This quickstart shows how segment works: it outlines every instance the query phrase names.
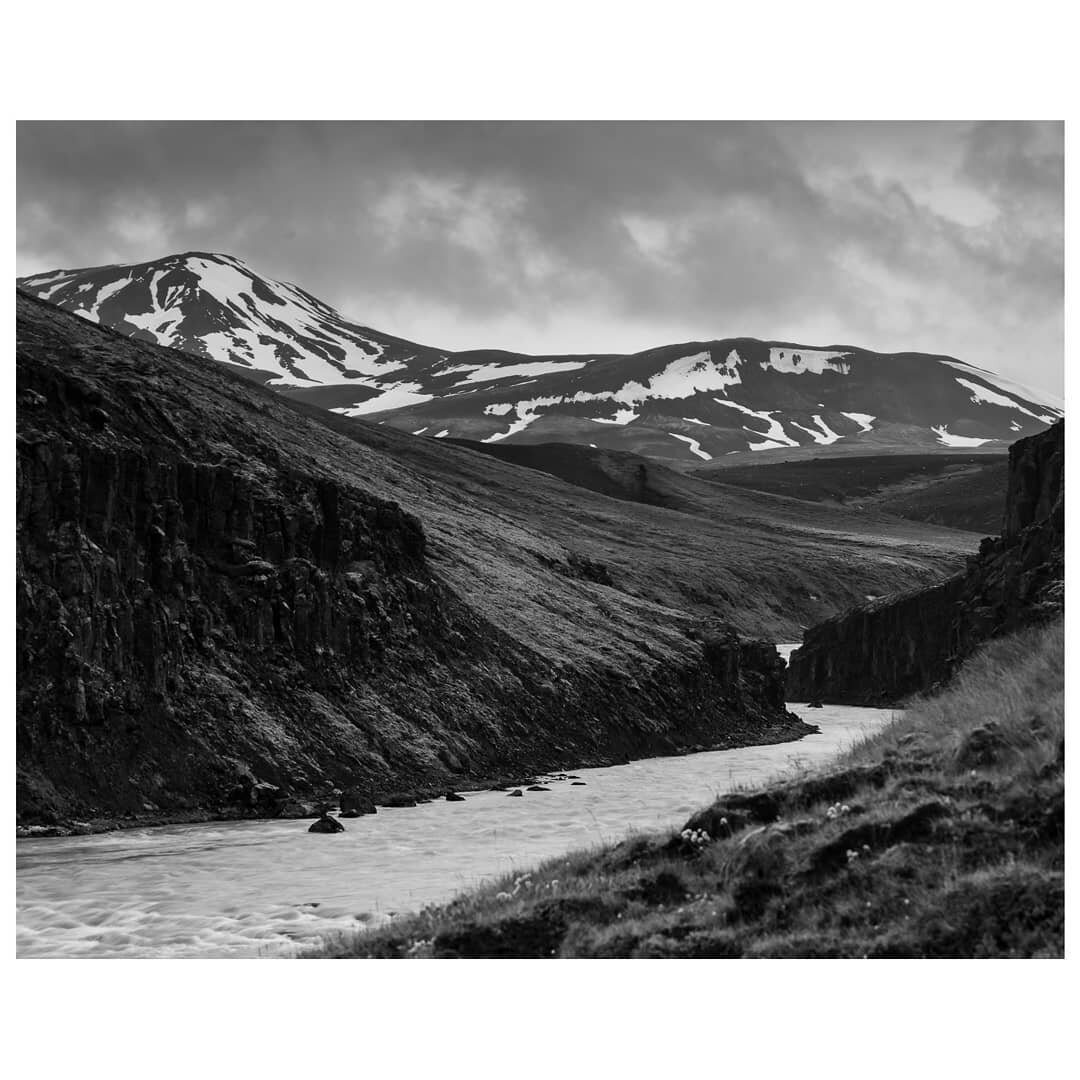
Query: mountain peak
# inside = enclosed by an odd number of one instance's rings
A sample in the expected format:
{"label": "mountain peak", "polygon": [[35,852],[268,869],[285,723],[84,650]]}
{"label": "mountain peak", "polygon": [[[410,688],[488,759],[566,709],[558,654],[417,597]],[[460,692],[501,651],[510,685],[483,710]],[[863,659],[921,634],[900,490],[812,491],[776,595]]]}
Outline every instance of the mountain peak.
{"label": "mountain peak", "polygon": [[56,271],[20,279],[27,292],[126,334],[227,363],[259,382],[349,416],[378,414],[380,422],[417,434],[492,442],[567,442],[697,464],[734,453],[864,444],[869,452],[887,449],[1002,447],[1055,421],[1063,412],[1055,400],[954,358],[915,353],[883,354],[852,346],[819,347],[742,337],[659,346],[636,354],[526,355],[494,349],[447,353],[358,325],[298,286],[259,275],[236,255],[193,250],[138,264]]}

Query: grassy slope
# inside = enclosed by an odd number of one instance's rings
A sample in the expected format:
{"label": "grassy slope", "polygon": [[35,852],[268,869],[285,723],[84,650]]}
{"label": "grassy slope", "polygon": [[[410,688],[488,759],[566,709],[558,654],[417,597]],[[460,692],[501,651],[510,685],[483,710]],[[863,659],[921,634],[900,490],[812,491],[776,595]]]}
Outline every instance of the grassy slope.
{"label": "grassy slope", "polygon": [[718,837],[700,845],[677,834],[630,838],[619,845],[553,860],[532,873],[496,881],[447,905],[404,918],[380,931],[336,943],[322,953],[329,956],[690,957],[963,957],[1062,956],[1064,910],[1063,627],[1060,623],[994,642],[975,655],[940,696],[914,701],[905,716],[823,772],[796,777],[762,792],[727,796],[686,823]]}
{"label": "grassy slope", "polygon": [[[296,404],[292,405],[396,464],[395,476],[374,468],[364,475],[370,489],[420,517],[429,538],[431,560],[462,595],[484,591],[485,614],[509,633],[520,633],[527,622],[529,634],[546,637],[554,654],[590,647],[581,620],[571,611],[565,620],[545,600],[553,573],[575,577],[606,603],[615,627],[625,618],[624,610],[647,604],[700,617],[721,618],[743,634],[781,641],[798,637],[802,628],[874,595],[938,581],[960,568],[979,543],[975,534],[702,482],[656,466],[653,474],[667,506],[644,505],[613,498],[569,484],[552,476],[439,440],[413,436]],[[611,585],[596,585],[598,566]],[[532,607],[539,602],[549,609],[539,617]],[[514,575],[504,573],[512,560]]]}
{"label": "grassy slope", "polygon": [[723,463],[694,470],[694,477],[791,497],[887,513],[914,520],[977,532],[981,535],[997,535],[1001,526],[1001,494],[1007,479],[1007,458],[999,453],[936,453],[899,453],[887,455],[822,457],[815,455],[781,463],[757,462],[733,465]]}

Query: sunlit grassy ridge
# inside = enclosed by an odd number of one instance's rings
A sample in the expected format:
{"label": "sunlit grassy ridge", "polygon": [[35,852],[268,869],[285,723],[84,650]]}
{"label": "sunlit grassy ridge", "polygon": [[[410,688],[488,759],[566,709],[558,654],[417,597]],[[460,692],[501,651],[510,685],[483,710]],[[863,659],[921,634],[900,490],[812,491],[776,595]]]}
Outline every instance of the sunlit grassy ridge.
{"label": "sunlit grassy ridge", "polygon": [[373,932],[331,944],[320,955],[338,957],[934,957],[1059,956],[1063,954],[1064,862],[1063,626],[1060,622],[988,644],[969,660],[939,697],[915,700],[904,717],[859,746],[826,771],[802,775],[764,790],[726,796],[671,834],[632,837],[616,845],[551,860],[530,874],[507,877]]}

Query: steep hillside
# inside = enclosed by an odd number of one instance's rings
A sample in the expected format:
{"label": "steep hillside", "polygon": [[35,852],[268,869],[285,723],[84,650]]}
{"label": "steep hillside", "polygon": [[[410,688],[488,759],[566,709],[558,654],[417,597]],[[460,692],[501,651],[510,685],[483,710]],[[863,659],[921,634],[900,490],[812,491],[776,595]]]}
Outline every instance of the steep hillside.
{"label": "steep hillside", "polygon": [[1058,616],[1064,605],[1064,424],[1063,420],[1044,434],[1017,441],[1010,450],[1002,536],[985,540],[965,571],[935,586],[877,600],[810,628],[789,663],[788,692],[791,700],[823,699],[834,702],[871,703],[894,701],[941,683],[982,641]]}
{"label": "steep hillside", "polygon": [[349,436],[208,361],[126,339],[19,295],[17,359],[17,675],[18,812],[24,824],[134,816],[148,819],[308,812],[305,804],[349,787],[376,801],[395,791],[437,790],[504,774],[704,746],[795,738],[807,729],[782,707],[782,680],[773,649],[737,641],[721,622],[618,590],[591,561],[453,489],[437,491],[423,522],[384,493],[433,489],[432,479],[365,444],[357,421],[338,420]]}
{"label": "steep hillside", "polygon": [[1003,454],[896,454],[872,456],[814,457],[796,461],[710,467],[693,470],[694,477],[803,499],[833,503],[860,509],[873,509],[915,520],[995,536],[1001,528],[1002,496],[1007,480],[1007,457]]}
{"label": "steep hillside", "polygon": [[413,434],[487,442],[566,443],[625,451],[691,465],[733,454],[841,445],[889,449],[998,446],[1044,428],[1062,415],[1060,401],[953,358],[917,353],[882,354],[847,345],[818,347],[790,342],[732,338],[674,344],[628,355],[531,356],[494,349],[455,353],[419,345],[355,323],[296,286],[266,278],[230,255],[190,252],[140,264],[54,271],[20,279],[21,287],[68,310],[132,336],[218,359],[295,398],[351,416],[376,415],[380,421]]}

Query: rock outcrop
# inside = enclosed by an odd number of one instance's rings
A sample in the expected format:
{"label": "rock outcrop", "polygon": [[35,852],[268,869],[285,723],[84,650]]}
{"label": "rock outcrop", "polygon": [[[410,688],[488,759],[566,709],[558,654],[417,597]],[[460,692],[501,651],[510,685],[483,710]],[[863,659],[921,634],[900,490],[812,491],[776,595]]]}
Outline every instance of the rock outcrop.
{"label": "rock outcrop", "polygon": [[787,690],[789,701],[820,699],[838,704],[889,704],[942,683],[981,642],[1057,616],[1064,606],[1064,420],[1042,433],[1019,441],[1010,448],[1009,473],[1001,537],[985,540],[964,571],[935,586],[877,600],[810,628],[789,662]]}
{"label": "rock outcrop", "polygon": [[[796,737],[807,729],[782,707],[782,677],[761,648],[741,643],[723,627],[647,664],[553,666],[550,659],[485,618],[483,596],[468,596],[434,570],[422,522],[364,486],[370,469],[393,478],[394,464],[213,363],[123,338],[38,301],[19,295],[17,363],[17,808],[24,826],[93,819],[276,816],[295,806],[330,804],[344,791],[361,813],[392,792],[445,792],[473,780],[680,750],[698,743],[734,745]],[[553,585],[559,604],[573,604],[575,583]]]}

